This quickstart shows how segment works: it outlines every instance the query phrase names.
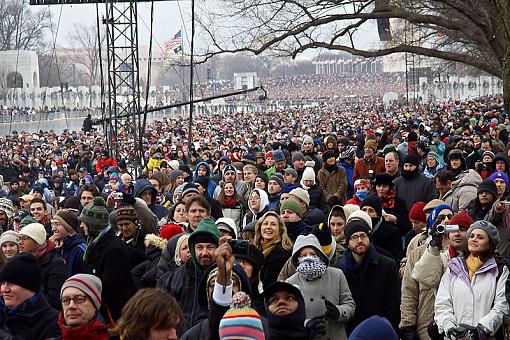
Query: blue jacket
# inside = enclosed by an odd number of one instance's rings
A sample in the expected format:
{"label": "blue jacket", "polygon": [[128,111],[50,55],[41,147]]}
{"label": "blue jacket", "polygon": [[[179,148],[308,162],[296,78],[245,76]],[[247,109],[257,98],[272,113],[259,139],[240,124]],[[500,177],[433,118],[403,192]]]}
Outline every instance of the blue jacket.
{"label": "blue jacket", "polygon": [[147,189],[152,189],[152,199],[151,204],[148,205],[149,209],[157,216],[158,220],[160,220],[168,215],[169,211],[165,208],[159,204],[155,203],[157,196],[157,191],[150,182],[149,180],[145,179],[140,179],[135,182],[134,190],[133,193],[135,197],[139,197],[142,192]]}
{"label": "blue jacket", "polygon": [[208,195],[210,197],[214,197],[214,192],[217,186],[217,185],[212,179],[210,167],[208,163],[204,162],[201,162],[197,164],[193,173],[193,182],[198,176],[198,167],[201,165],[205,165],[207,170],[206,175],[207,178],[209,178],[209,181],[207,189]]}
{"label": "blue jacket", "polygon": [[279,212],[280,198],[281,194],[277,194],[277,195],[269,197],[269,210],[274,211],[276,211],[278,214]]}
{"label": "blue jacket", "polygon": [[68,235],[62,240],[63,244],[62,246],[56,249],[57,254],[60,259],[65,263],[69,277],[70,276],[83,272],[83,258],[86,247],[86,244],[83,236],[79,233],[74,235]]}
{"label": "blue jacket", "polygon": [[351,165],[347,163],[341,162],[339,162],[338,165],[344,168],[346,172],[348,181],[347,194],[347,195],[349,198],[353,196],[354,192],[353,179],[354,169],[354,165]]}

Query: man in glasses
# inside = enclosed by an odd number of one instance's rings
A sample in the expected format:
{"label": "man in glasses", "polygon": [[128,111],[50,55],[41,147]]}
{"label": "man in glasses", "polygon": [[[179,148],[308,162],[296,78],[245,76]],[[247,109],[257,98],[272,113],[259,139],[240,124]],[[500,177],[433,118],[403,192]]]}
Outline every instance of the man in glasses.
{"label": "man in glasses", "polygon": [[109,339],[108,329],[113,327],[114,325],[109,315],[100,314],[101,302],[102,283],[100,279],[93,275],[83,274],[77,274],[66,280],[62,287],[60,295],[60,300],[62,304],[62,311],[59,318],[59,326],[61,330],[63,339]]}
{"label": "man in glasses", "polygon": [[0,270],[0,290],[1,296],[0,313],[3,315],[2,320],[2,327],[0,327],[0,339],[18,338],[27,339],[39,339],[60,338],[61,333],[57,323],[58,319],[58,312],[50,306],[44,295],[40,293],[42,277],[41,270],[36,258],[32,254],[26,253],[22,253],[11,258]]}
{"label": "man in glasses", "polygon": [[378,253],[371,239],[371,217],[365,212],[360,210],[352,213],[348,218],[344,233],[348,246],[341,260],[336,265],[344,272],[353,298],[356,304],[354,316],[347,322],[346,330],[348,334],[359,324],[373,315],[383,316],[390,321],[395,330],[397,330],[400,317],[400,290],[399,277],[396,262],[392,259]]}

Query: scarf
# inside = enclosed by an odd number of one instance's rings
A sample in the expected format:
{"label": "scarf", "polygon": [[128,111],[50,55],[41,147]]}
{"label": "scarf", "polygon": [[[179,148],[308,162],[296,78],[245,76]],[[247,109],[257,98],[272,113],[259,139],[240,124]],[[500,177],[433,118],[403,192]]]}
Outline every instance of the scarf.
{"label": "scarf", "polygon": [[394,190],[390,190],[388,194],[383,199],[383,209],[394,209],[395,207],[395,194]]}
{"label": "scarf", "polygon": [[471,254],[466,258],[466,265],[467,267],[470,280],[471,281],[474,276],[476,272],[484,263],[478,256],[473,256],[475,255]]}
{"label": "scarf", "polygon": [[327,265],[321,261],[321,259],[316,255],[301,257],[298,259],[299,263],[296,269],[298,273],[302,275],[307,281],[312,281],[317,279],[323,276],[327,269]]}
{"label": "scarf", "polygon": [[48,242],[46,242],[36,248],[35,249],[32,253],[32,255],[38,259],[38,261],[47,253],[48,249]]}
{"label": "scarf", "polygon": [[236,200],[232,197],[225,197],[224,202],[224,207],[232,207],[236,204]]}
{"label": "scarf", "polygon": [[279,237],[275,239],[268,242],[267,242],[263,240],[261,241],[262,251],[265,259],[277,245],[280,244],[281,240],[280,236],[277,236]]}

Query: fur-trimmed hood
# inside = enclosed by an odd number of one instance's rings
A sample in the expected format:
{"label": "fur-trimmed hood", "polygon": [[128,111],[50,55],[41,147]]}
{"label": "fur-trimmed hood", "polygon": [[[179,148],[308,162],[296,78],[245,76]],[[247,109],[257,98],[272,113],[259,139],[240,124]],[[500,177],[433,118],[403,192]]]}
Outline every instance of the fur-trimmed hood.
{"label": "fur-trimmed hood", "polygon": [[163,250],[167,247],[168,240],[165,239],[158,236],[154,234],[146,234],[144,243],[146,247],[147,247],[151,245],[159,249]]}

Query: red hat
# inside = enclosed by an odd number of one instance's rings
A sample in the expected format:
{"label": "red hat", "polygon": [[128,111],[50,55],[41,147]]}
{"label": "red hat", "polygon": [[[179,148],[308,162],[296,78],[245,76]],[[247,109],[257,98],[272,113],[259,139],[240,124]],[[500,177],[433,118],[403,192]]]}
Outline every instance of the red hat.
{"label": "red hat", "polygon": [[184,232],[183,228],[180,225],[176,224],[164,224],[160,231],[160,235],[159,236],[167,240],[169,240],[174,236]]}
{"label": "red hat", "polygon": [[415,202],[411,209],[409,213],[409,219],[424,222],[426,222],[426,216],[423,210],[427,203],[419,201],[421,202]]}
{"label": "red hat", "polygon": [[450,225],[459,225],[459,227],[465,228],[469,228],[474,222],[472,219],[469,215],[469,214],[464,211],[460,211],[452,217],[447,224]]}

